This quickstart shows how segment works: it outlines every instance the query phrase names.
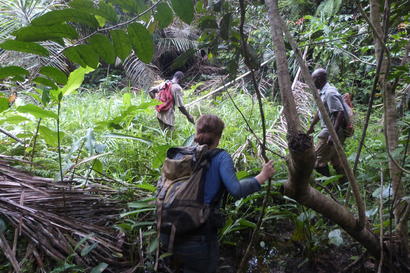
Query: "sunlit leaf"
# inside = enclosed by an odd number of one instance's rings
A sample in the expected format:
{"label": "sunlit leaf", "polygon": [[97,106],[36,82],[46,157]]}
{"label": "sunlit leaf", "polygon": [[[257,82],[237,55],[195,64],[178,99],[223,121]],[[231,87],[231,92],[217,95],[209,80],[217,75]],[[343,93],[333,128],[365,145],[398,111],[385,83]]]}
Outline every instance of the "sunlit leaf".
{"label": "sunlit leaf", "polygon": [[[0,120],[0,125],[4,123],[14,124],[18,124],[26,121],[30,121],[31,120],[27,118],[22,116],[16,115],[12,115],[14,116],[10,116],[4,119]],[[2,111],[1,108],[2,108],[1,103],[2,105],[2,98],[0,98],[0,112]],[[8,103],[7,106],[8,108]]]}
{"label": "sunlit leaf", "polygon": [[138,188],[152,192],[154,192],[158,189],[155,186],[147,183],[143,183],[141,184],[137,184],[136,187]]}
{"label": "sunlit leaf", "polygon": [[93,170],[94,170],[99,173],[103,173],[103,166],[102,162],[98,159],[96,159],[93,163]]}
{"label": "sunlit leaf", "polygon": [[113,133],[108,133],[110,134],[106,134],[102,137],[113,138],[118,138],[125,139],[134,140],[145,143],[146,144],[152,144],[152,142],[146,139],[145,139],[138,137],[123,134]]}
{"label": "sunlit leaf", "polygon": [[84,79],[85,74],[86,74],[94,70],[93,68],[87,67],[85,68],[81,67],[79,68],[78,68],[72,72],[70,74],[66,85],[62,88],[60,90],[64,96],[68,95],[75,91],[76,89],[80,87]]}
{"label": "sunlit leaf", "polygon": [[[39,126],[39,133],[41,137],[45,140],[48,145],[56,147],[58,144],[58,135],[56,131],[52,130],[47,127],[43,126]],[[64,134],[64,133],[60,131],[60,140],[63,138]]]}
{"label": "sunlit leaf", "polygon": [[26,105],[17,107],[17,111],[23,113],[28,113],[32,115],[37,118],[52,118],[56,119],[58,118],[57,114],[51,111],[43,109],[33,104],[28,104]]}
{"label": "sunlit leaf", "polygon": [[9,102],[7,98],[4,98],[0,97],[0,112],[2,112],[9,108]]}

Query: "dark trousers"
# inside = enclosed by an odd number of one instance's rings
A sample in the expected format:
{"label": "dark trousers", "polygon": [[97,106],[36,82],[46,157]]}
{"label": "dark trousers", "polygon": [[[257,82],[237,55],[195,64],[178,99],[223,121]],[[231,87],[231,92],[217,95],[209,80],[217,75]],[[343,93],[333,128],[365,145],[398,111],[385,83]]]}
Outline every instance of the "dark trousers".
{"label": "dark trousers", "polygon": [[[197,235],[186,237],[176,236],[173,248],[173,254],[170,259],[170,262],[175,272],[192,273],[216,273],[219,257],[219,247],[216,235],[214,236]],[[169,235],[167,234],[161,234],[161,242],[164,249],[168,249]]]}

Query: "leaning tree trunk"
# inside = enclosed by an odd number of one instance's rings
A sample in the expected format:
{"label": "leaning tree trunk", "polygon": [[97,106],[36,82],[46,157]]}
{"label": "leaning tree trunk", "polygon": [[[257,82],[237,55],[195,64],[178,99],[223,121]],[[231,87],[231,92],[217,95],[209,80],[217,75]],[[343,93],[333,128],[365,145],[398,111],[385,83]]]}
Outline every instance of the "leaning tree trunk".
{"label": "leaning tree trunk", "polygon": [[[300,203],[318,212],[342,227],[348,233],[365,247],[373,256],[378,257],[381,249],[377,237],[369,230],[367,226],[360,223],[348,209],[329,198],[310,186],[309,182],[314,166],[315,157],[312,139],[301,131],[294,101],[291,90],[291,85],[285,49],[283,34],[285,27],[277,9],[277,0],[266,0],[266,4],[270,10],[268,14],[270,22],[278,73],[278,77],[281,96],[284,106],[284,111],[288,126],[288,144],[290,153],[288,163],[288,179],[284,186],[284,194],[294,199]],[[309,77],[308,83],[311,89],[316,91],[306,65],[303,61],[302,57],[298,56],[305,80]],[[330,130],[332,134],[336,135],[333,127],[330,122]],[[362,211],[360,198],[358,197],[359,211]],[[319,98],[318,104],[320,108],[325,109]],[[298,51],[294,53],[300,55]]]}
{"label": "leaning tree trunk", "polygon": [[[384,17],[381,11],[380,1],[376,0],[370,0],[370,19],[374,35],[375,54],[378,61],[381,59],[381,64],[379,84],[383,93],[384,101],[384,130],[389,157],[389,172],[392,184],[393,192],[393,211],[395,223],[397,227],[397,233],[400,239],[400,249],[399,253],[405,257],[408,255],[408,249],[407,220],[401,218],[405,217],[405,202],[402,201],[404,194],[403,184],[401,182],[401,171],[390,154],[398,147],[398,135],[397,120],[398,116],[395,98],[395,89],[387,78],[389,71],[389,53],[385,45],[386,35],[386,30],[388,26],[388,13],[389,5],[388,0],[385,1],[384,12]],[[384,19],[382,23],[382,18]]]}

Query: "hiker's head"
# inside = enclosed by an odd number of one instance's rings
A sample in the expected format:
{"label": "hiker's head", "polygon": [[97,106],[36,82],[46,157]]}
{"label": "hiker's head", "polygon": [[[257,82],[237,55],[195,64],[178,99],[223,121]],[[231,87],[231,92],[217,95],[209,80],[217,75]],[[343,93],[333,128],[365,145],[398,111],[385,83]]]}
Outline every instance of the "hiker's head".
{"label": "hiker's head", "polygon": [[183,79],[184,75],[184,73],[180,71],[179,71],[175,72],[175,73],[173,77],[173,79],[177,81],[178,82],[179,82]]}
{"label": "hiker's head", "polygon": [[327,73],[325,69],[321,68],[318,68],[320,69],[316,69],[312,74],[312,77],[314,81],[316,88],[320,89],[324,88],[323,87],[327,82]]}
{"label": "hiker's head", "polygon": [[197,120],[196,125],[196,129],[195,142],[201,145],[206,144],[212,148],[214,148],[218,146],[223,130],[225,126],[223,121],[215,115],[206,114],[208,115],[203,115]]}

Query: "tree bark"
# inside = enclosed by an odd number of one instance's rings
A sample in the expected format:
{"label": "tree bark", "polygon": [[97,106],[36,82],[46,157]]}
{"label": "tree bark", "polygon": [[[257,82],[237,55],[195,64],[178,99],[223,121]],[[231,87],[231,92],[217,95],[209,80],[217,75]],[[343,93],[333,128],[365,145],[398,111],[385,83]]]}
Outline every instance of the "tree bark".
{"label": "tree bark", "polygon": [[[388,9],[389,7],[388,0],[385,0],[384,15],[382,15],[382,11],[380,1],[376,0],[370,0],[370,20],[375,33],[374,38],[375,51],[376,59],[381,61],[381,65],[379,83],[383,93],[384,103],[384,125],[386,144],[389,153],[393,152],[398,147],[398,129],[397,124],[398,114],[396,106],[395,93],[395,89],[387,78],[389,71],[389,63],[388,52],[382,53],[386,37],[385,38],[386,29],[388,25]],[[406,258],[408,251],[407,221],[401,221],[402,217],[405,216],[405,209],[406,205],[402,200],[404,193],[403,185],[401,182],[401,171],[398,166],[394,163],[392,158],[389,155],[389,172],[392,183],[393,193],[393,211],[395,223],[397,226],[397,232],[400,239],[400,253]],[[382,17],[385,20],[382,22]],[[385,29],[382,28],[384,24]]]}
{"label": "tree bark", "polygon": [[269,10],[268,14],[271,26],[271,30],[277,66],[280,91],[285,111],[284,111],[288,126],[288,138],[289,150],[288,171],[289,175],[283,189],[284,194],[294,199],[300,203],[318,212],[327,218],[338,224],[347,232],[364,246],[373,256],[378,257],[380,254],[380,246],[377,237],[365,226],[361,227],[352,213],[350,213],[347,209],[310,186],[309,182],[314,165],[315,157],[312,139],[308,136],[300,131],[300,124],[298,119],[294,100],[291,89],[290,75],[288,70],[286,54],[283,35],[284,28],[277,7],[277,0],[265,0]]}

